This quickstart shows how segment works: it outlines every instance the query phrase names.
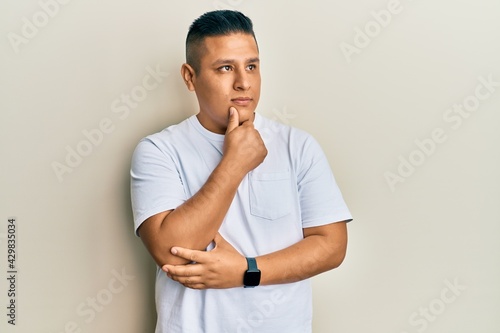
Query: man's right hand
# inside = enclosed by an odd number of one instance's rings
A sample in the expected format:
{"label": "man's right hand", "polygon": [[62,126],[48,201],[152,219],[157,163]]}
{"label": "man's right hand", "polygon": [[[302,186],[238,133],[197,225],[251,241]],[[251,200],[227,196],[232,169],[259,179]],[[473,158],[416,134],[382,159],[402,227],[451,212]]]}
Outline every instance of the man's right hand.
{"label": "man's right hand", "polygon": [[232,106],[229,110],[229,120],[225,136],[223,152],[223,160],[226,160],[229,164],[231,172],[236,171],[242,177],[262,163],[267,154],[267,150],[261,136],[255,128],[253,123],[254,119],[254,114],[247,120],[240,124],[239,121],[239,112]]}

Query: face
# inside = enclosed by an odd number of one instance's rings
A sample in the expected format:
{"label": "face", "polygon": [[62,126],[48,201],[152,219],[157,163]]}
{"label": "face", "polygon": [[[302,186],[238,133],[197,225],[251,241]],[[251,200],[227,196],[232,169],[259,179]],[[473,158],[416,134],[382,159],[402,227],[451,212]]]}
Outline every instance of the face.
{"label": "face", "polygon": [[237,109],[240,117],[240,122],[250,119],[257,106],[260,96],[261,80],[257,45],[252,35],[239,33],[229,35],[204,38],[204,47],[201,51],[200,66],[198,74],[187,64],[182,65],[181,73],[188,88],[196,93],[200,110],[197,116],[201,124],[210,131],[221,134],[225,133],[228,121],[229,109],[232,105]]}

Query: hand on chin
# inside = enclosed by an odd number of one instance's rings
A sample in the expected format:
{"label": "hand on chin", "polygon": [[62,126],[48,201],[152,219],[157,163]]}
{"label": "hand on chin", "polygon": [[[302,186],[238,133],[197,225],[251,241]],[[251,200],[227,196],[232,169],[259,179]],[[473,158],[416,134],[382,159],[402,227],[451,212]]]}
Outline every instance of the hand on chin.
{"label": "hand on chin", "polygon": [[241,124],[246,121],[250,120],[253,121],[254,117],[254,111],[244,107],[232,106],[231,105],[228,109],[228,115],[230,107],[234,107],[237,111],[239,116],[239,120],[240,124]]}

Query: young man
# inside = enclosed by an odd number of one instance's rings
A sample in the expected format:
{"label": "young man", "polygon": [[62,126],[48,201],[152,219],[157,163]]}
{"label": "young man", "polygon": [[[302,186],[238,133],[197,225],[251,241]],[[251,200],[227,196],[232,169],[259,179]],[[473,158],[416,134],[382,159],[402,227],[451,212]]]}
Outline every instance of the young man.
{"label": "young man", "polygon": [[186,63],[182,65],[181,74],[188,89],[195,92],[199,103],[199,113],[182,122],[143,139],[134,152],[131,173],[132,201],[136,231],[158,265],[156,280],[157,333],[285,332],[311,333],[312,312],[311,287],[308,278],[339,266],[345,255],[347,240],[346,224],[351,218],[322,150],[314,139],[304,132],[267,119],[254,112],[259,101],[261,81],[259,52],[250,19],[237,11],[215,11],[204,14],[191,25],[186,42]]}

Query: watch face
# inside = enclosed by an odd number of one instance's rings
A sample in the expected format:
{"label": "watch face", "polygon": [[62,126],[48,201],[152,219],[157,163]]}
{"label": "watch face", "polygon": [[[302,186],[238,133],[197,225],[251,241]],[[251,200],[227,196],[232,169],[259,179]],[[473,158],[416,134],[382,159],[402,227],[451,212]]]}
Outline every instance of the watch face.
{"label": "watch face", "polygon": [[261,272],[259,271],[247,271],[244,276],[244,280],[243,282],[244,286],[249,287],[259,286],[261,276]]}

